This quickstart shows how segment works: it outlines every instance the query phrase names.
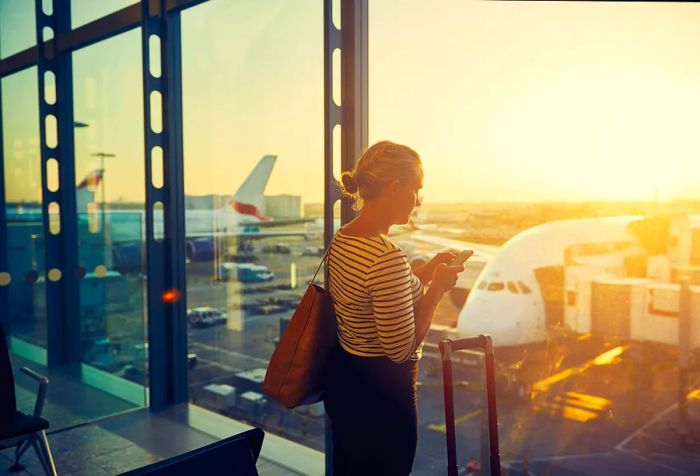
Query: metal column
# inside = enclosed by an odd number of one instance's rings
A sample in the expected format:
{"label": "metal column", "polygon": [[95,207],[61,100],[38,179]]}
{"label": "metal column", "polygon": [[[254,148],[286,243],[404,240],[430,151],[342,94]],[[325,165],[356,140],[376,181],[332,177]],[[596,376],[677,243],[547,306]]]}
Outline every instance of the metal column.
{"label": "metal column", "polygon": [[[352,170],[356,161],[367,146],[368,72],[368,4],[367,0],[344,0],[338,3],[341,9],[340,14],[340,29],[333,24],[333,0],[324,0],[324,243],[327,248],[334,234],[334,204],[341,198],[336,179],[333,174],[333,164],[340,159],[341,171]],[[326,418],[326,436],[325,440],[326,458],[326,474],[332,475],[332,437],[329,423]],[[356,215],[349,202],[341,202],[341,223],[345,223]],[[333,157],[335,127],[341,127],[341,157]],[[333,76],[333,52],[340,50],[340,79]],[[341,95],[341,104],[337,104],[333,98],[333,86],[335,81],[340,81]],[[326,286],[328,276],[326,271]]]}
{"label": "metal column", "polygon": [[[356,161],[367,147],[368,137],[368,0],[349,0],[341,2],[341,35],[342,39],[341,56],[341,62],[342,130],[341,134],[342,150],[341,167],[343,171],[353,169]],[[350,221],[355,215],[355,211],[351,207],[352,203],[344,202],[341,206],[341,224]]]}
{"label": "metal column", "polygon": [[[149,368],[155,370],[149,373],[150,407],[155,409],[187,400],[187,339],[185,291],[184,188],[182,149],[181,96],[180,11],[167,12],[165,0],[155,1],[142,0],[142,31],[146,188],[146,207],[145,212],[148,297]],[[159,40],[159,53],[153,55],[160,62],[160,75],[153,75],[151,66],[151,38]],[[154,168],[162,167],[163,186],[154,185]],[[156,219],[155,207],[163,214]]]}
{"label": "metal column", "polygon": [[9,282],[5,282],[9,273],[9,266],[7,252],[7,224],[5,194],[4,161],[4,143],[3,139],[4,133],[3,127],[2,102],[2,81],[0,77],[0,325],[4,328],[6,335],[11,335],[8,328],[9,320]]}
{"label": "metal column", "polygon": [[[37,67],[38,77],[42,194],[42,210],[45,245],[45,272],[48,365],[52,366],[80,360],[79,290],[76,272],[78,263],[77,240],[77,216],[75,194],[73,123],[72,67],[71,52],[59,52],[58,35],[70,30],[70,0],[53,0],[50,14],[43,13],[42,0],[35,0],[38,59]],[[58,188],[51,191],[47,166],[50,160],[56,160],[58,168]],[[54,75],[56,88],[55,102],[49,103],[45,86],[46,76]],[[44,36],[55,38],[44,42]]]}

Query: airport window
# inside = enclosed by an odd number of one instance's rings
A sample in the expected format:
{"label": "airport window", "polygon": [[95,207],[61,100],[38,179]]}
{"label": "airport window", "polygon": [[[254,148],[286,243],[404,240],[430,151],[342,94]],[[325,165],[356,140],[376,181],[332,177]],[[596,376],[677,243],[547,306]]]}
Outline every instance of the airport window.
{"label": "airport window", "polygon": [[[198,405],[263,427],[267,432],[281,435],[316,450],[324,450],[324,420],[322,404],[287,411],[260,392],[260,383],[277,340],[302,295],[323,254],[323,69],[322,2],[314,1],[233,2],[214,0],[182,13],[184,140],[187,298],[189,321],[189,352],[197,355],[197,363],[189,372],[189,398]],[[228,397],[219,396],[223,385]]]}
{"label": "airport window", "polygon": [[[576,294],[576,302],[601,303],[599,307],[580,306],[575,314],[565,307],[566,288],[577,271],[592,272],[599,263],[609,270],[624,270],[615,260],[630,247],[631,234],[624,217],[670,213],[699,214],[697,184],[687,177],[697,176],[700,147],[690,124],[700,123],[700,97],[696,94],[700,68],[696,34],[700,11],[696,4],[681,5],[568,2],[441,2],[426,4],[412,0],[399,8],[386,2],[369,2],[369,144],[386,138],[412,146],[423,158],[425,200],[413,221],[424,229],[413,244],[422,253],[433,234],[434,252],[451,240],[456,248],[472,247],[485,253],[489,275],[530,274],[536,266],[563,269],[544,289],[538,281],[487,282],[468,266],[457,284],[468,288],[479,282],[461,309],[440,307],[434,322],[455,326],[457,335],[492,334],[500,362],[507,366],[522,359],[521,370],[501,376],[510,384],[497,387],[505,408],[511,409],[506,394],[520,401],[518,424],[502,429],[516,454],[526,451],[532,459],[532,443],[555,431],[565,437],[548,441],[541,453],[564,454],[576,447],[568,437],[590,431],[591,440],[609,450],[617,445],[607,428],[608,411],[653,416],[672,403],[673,384],[652,390],[663,404],[629,404],[628,395],[639,395],[653,376],[645,370],[645,354],[656,348],[645,340],[661,340],[661,323],[645,337],[626,338],[617,328],[605,326],[612,309],[621,308],[615,319],[638,333],[646,324],[643,305],[634,306],[633,325],[625,317],[624,293],[615,294],[614,285]],[[438,382],[422,361],[418,399],[421,404],[417,468],[441,471],[431,457],[429,442],[443,428],[433,423],[445,417],[430,408],[441,403],[441,394],[427,390]],[[597,339],[579,340],[556,347],[567,362],[575,355],[597,356],[625,345],[620,361],[599,359],[582,374],[573,362],[551,373],[552,358],[537,354],[542,364],[531,363],[523,341],[544,346],[549,333],[558,337],[563,327],[579,337],[591,332]],[[457,426],[457,440],[465,441],[459,467],[481,448],[473,415],[480,410],[477,392],[454,391],[464,419]],[[688,262],[692,256],[687,234],[678,241],[678,257]],[[513,306],[515,287],[539,306]],[[510,346],[519,357],[509,361],[497,348]],[[533,258],[541,252],[558,258],[532,265]],[[621,428],[631,435],[638,427],[615,417]],[[588,269],[566,257],[586,256]],[[523,395],[521,383],[533,387],[532,399]],[[669,151],[667,162],[659,168],[659,151]],[[503,321],[512,322],[512,333],[502,331]],[[683,80],[677,71],[693,71]],[[665,359],[669,369],[675,366],[672,358]],[[608,374],[614,383],[602,384]]]}
{"label": "airport window", "polygon": [[[568,463],[594,455],[597,473],[615,473],[607,463],[621,454],[629,462],[661,472],[697,473],[688,452],[677,451],[681,414],[666,411],[684,394],[691,403],[698,400],[697,335],[679,332],[680,309],[689,308],[695,323],[697,306],[682,306],[676,278],[700,265],[697,125],[700,121],[698,28],[700,8],[693,4],[604,2],[408,2],[369,2],[369,109],[358,116],[369,144],[385,138],[411,146],[421,155],[425,174],[420,207],[407,223],[389,231],[414,263],[447,247],[476,249],[448,298],[440,301],[427,342],[436,345],[444,325],[460,337],[491,334],[496,350],[500,437],[512,471],[523,469],[529,458],[553,474],[575,471]],[[104,416],[148,405],[147,288],[163,276],[146,276],[145,191],[147,179],[168,198],[153,199],[155,235],[167,246],[166,218],[179,207],[171,201],[173,169],[184,164],[185,256],[188,390],[190,402],[307,446],[304,453],[323,457],[325,432],[322,404],[287,412],[260,394],[260,382],[273,349],[323,253],[324,147],[323,1],[315,0],[168,0],[171,18],[181,15],[182,55],[160,65],[157,36],[150,37],[153,76],[171,75],[163,66],[182,65],[183,92],[181,117],[160,115],[160,107],[178,96],[149,92],[154,132],[183,120],[183,164],[167,142],[144,151],[141,31],[136,19],[145,0],[0,0],[0,99],[5,212],[0,293],[14,364],[55,372],[46,407],[53,432]],[[419,368],[419,432],[414,474],[444,473],[444,417],[438,359],[425,352]],[[455,394],[460,469],[474,455],[487,467],[488,446],[477,428],[484,411],[480,385],[460,385]],[[71,83],[52,64],[38,82],[37,32],[44,41],[60,37],[63,54],[71,54]],[[63,315],[50,308],[52,289],[69,282],[81,290],[77,315]],[[54,6],[70,11],[72,32],[59,34],[50,26],[36,32],[36,7],[51,16]],[[48,263],[57,247],[78,245],[76,270]],[[332,53],[332,102],[341,103],[340,50]],[[688,388],[678,388],[678,349],[689,349]],[[651,233],[637,216],[671,216],[671,221]],[[638,423],[648,420],[670,431],[654,433],[654,452]],[[334,172],[340,173],[341,125],[333,129]],[[41,149],[45,145],[57,151],[46,163],[46,196],[42,190]],[[474,365],[455,370],[463,381],[479,382]],[[489,276],[524,276],[528,281],[483,281],[486,268]],[[78,321],[77,336],[51,330]],[[75,184],[76,215],[63,194]],[[151,367],[151,371],[182,380],[177,370]],[[56,107],[38,114],[41,97]],[[514,305],[518,293],[527,294],[527,306]],[[185,337],[168,329],[156,339]],[[62,116],[72,109],[73,131]],[[145,177],[146,160],[154,167],[152,177]],[[335,204],[333,224],[339,226],[339,206]]]}
{"label": "airport window", "polygon": [[2,122],[3,146],[3,162],[5,181],[5,209],[7,217],[7,231],[9,267],[8,272],[11,278],[9,285],[9,323],[12,329],[13,350],[22,352],[22,357],[45,364],[47,341],[46,305],[44,289],[45,278],[44,227],[42,218],[41,171],[37,68],[33,67],[1,79],[3,118],[13,118]]}
{"label": "airport window", "polygon": [[531,293],[531,289],[523,282],[522,281],[518,281],[518,285],[522,293],[525,294]]}
{"label": "airport window", "polygon": [[23,0],[2,0],[0,3],[0,58],[4,59],[36,44],[35,2]]}
{"label": "airport window", "polygon": [[502,282],[491,282],[488,286],[488,291],[501,291],[505,289],[504,283]]}
{"label": "airport window", "polygon": [[[80,282],[80,315],[82,362],[87,369],[88,383],[95,385],[108,379],[115,394],[133,406],[146,405],[147,368],[146,319],[145,313],[146,291],[143,271],[145,232],[144,226],[145,176],[143,131],[143,107],[140,29],[135,29],[73,53],[75,173],[78,238],[79,242],[78,260],[85,273]],[[103,408],[105,413],[123,410],[122,405]]]}
{"label": "airport window", "polygon": [[76,28],[80,26],[98,19],[108,14],[129,6],[135,4],[139,3],[138,0],[102,0],[98,1],[88,0],[70,0],[71,4],[71,18],[72,28]]}

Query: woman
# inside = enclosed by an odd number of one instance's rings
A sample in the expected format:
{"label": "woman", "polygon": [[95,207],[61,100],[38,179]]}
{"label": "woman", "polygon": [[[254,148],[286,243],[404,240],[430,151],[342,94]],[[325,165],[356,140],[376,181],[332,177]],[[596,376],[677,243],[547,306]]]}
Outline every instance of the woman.
{"label": "woman", "polygon": [[415,206],[419,204],[418,193],[422,186],[423,172],[419,155],[408,146],[382,141],[370,147],[361,157],[353,171],[342,173],[343,192],[356,199],[357,217],[337,232],[329,252],[329,281],[337,318],[339,343],[330,363],[324,400],[333,431],[333,463],[335,475],[406,475],[411,472],[417,440],[416,378],[422,343],[429,329],[436,306],[444,294],[454,286],[463,266],[448,266],[455,253],[440,253],[424,266],[411,270],[405,253],[387,238],[390,225],[407,223]]}

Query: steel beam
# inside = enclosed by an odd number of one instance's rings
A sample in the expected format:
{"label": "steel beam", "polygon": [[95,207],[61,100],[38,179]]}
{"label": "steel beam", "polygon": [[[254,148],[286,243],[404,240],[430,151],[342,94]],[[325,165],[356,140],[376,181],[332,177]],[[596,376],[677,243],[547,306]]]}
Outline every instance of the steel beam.
{"label": "steel beam", "polygon": [[[59,53],[67,53],[82,48],[140,26],[142,22],[140,4],[135,4],[124,8],[72,30],[69,24],[67,29],[55,35],[55,39],[50,40],[46,46],[53,50],[57,48]],[[0,61],[0,78],[37,64],[39,60],[39,46],[34,46],[6,58]],[[178,12],[209,0],[168,0],[166,6],[169,13]],[[152,11],[157,7],[159,0],[145,0],[150,2]]]}
{"label": "steel beam", "polygon": [[[334,235],[334,206],[341,196],[337,184],[338,178],[333,176],[333,166],[335,162],[340,161],[342,171],[351,170],[357,159],[367,146],[368,126],[367,120],[368,46],[368,0],[345,0],[338,3],[340,10],[340,29],[333,24],[333,0],[324,0],[324,245],[328,247]],[[326,474],[333,475],[332,444],[332,436],[330,424],[326,418],[325,442]],[[345,223],[356,215],[349,202],[341,202],[341,223]],[[340,157],[334,157],[334,130],[337,126],[341,128]],[[340,51],[341,72],[339,78],[334,78],[333,63],[333,55],[336,50]],[[341,105],[335,102],[333,96],[333,86],[335,81],[340,81],[341,93]],[[328,286],[328,275],[326,266],[326,286]]]}
{"label": "steel beam", "polygon": [[[42,211],[44,231],[47,344],[48,365],[52,366],[80,360],[79,291],[76,276],[77,264],[77,217],[75,196],[73,124],[72,65],[70,54],[57,52],[53,47],[53,42],[43,42],[44,29],[51,29],[53,37],[70,29],[70,2],[66,0],[53,0],[52,15],[46,15],[42,9],[42,0],[35,0],[37,43],[39,55],[37,66],[38,81],[42,191]],[[58,190],[50,190],[46,166],[50,160],[56,160],[58,165]],[[46,74],[53,74],[55,79],[55,103],[49,104],[45,86]],[[46,127],[55,123],[55,138],[53,128]]]}
{"label": "steel beam", "polygon": [[[9,273],[9,265],[7,251],[7,221],[5,191],[4,156],[4,143],[3,139],[4,133],[3,127],[2,100],[2,82],[0,79],[0,273]],[[3,285],[0,281],[0,324],[4,329],[6,335],[10,335],[9,324],[9,282]]]}
{"label": "steel beam", "polygon": [[[181,40],[179,11],[167,12],[165,0],[155,5],[145,0],[141,2],[144,103],[144,122],[146,181],[146,204],[145,208],[149,353],[149,367],[150,407],[156,409],[187,400],[187,343],[184,245],[184,183],[182,150],[181,93]],[[154,170],[153,151],[162,148],[163,187],[156,187],[153,180]],[[153,76],[150,63],[151,56],[159,57],[160,76]],[[151,36],[159,38],[160,49],[157,54],[151,55]],[[153,94],[162,96],[160,105],[150,102]],[[162,208],[162,217],[157,219],[154,212],[157,204]],[[154,117],[161,116],[162,129],[158,130]],[[152,110],[154,104],[160,111]]]}
{"label": "steel beam", "polygon": [[[368,135],[368,0],[349,0],[341,2],[341,64],[342,144],[341,167],[343,171],[353,169],[356,161],[367,147]],[[341,223],[345,223],[353,218],[356,214],[350,202],[342,202],[341,209]]]}

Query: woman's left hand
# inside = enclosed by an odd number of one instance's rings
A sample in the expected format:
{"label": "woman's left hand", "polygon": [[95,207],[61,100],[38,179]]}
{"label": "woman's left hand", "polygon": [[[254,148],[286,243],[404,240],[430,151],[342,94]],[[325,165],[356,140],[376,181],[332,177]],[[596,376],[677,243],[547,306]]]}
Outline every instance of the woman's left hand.
{"label": "woman's left hand", "polygon": [[458,254],[456,251],[448,250],[437,253],[430,261],[425,264],[414,269],[413,272],[420,280],[424,285],[429,283],[432,277],[432,274],[434,270],[438,265],[443,263],[447,264],[453,260]]}

